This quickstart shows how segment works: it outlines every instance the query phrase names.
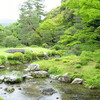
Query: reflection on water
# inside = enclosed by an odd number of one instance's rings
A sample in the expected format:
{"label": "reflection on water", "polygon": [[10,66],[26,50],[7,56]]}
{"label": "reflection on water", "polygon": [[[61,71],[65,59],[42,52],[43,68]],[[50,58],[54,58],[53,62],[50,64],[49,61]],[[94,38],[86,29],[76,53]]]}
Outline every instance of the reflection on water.
{"label": "reflection on water", "polygon": [[[31,79],[33,80],[28,80],[20,84],[19,84],[9,85],[11,86],[15,88],[15,91],[14,92],[9,94],[10,93],[5,92],[4,89],[8,86],[10,86],[7,84],[3,84],[5,83],[0,84],[0,97],[4,98],[4,100],[100,100],[100,89],[93,90],[87,89],[80,85],[74,85],[68,84],[54,80],[48,79]],[[26,72],[22,71],[26,68],[27,65],[22,65],[24,66],[12,66],[8,69],[6,69],[10,72],[14,71],[17,72],[17,71],[22,73],[20,74],[24,74]],[[51,87],[57,91],[58,92],[52,95],[44,95],[40,92],[46,87]]]}

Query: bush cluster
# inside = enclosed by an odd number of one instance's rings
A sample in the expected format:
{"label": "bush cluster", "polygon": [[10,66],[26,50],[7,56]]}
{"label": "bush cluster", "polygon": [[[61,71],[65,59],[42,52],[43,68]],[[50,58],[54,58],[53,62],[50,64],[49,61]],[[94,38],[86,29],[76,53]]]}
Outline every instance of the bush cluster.
{"label": "bush cluster", "polygon": [[15,52],[13,56],[14,60],[15,60],[23,62],[24,58],[24,55],[20,52],[16,52],[16,54]]}
{"label": "bush cluster", "polygon": [[1,64],[5,65],[7,60],[7,59],[4,55],[0,55],[0,64],[3,65]]}
{"label": "bush cluster", "polygon": [[89,61],[93,60],[93,53],[90,51],[83,51],[80,56],[80,60],[82,65],[86,65],[88,62]]}
{"label": "bush cluster", "polygon": [[48,48],[48,44],[45,43],[41,45],[43,46],[41,47]]}

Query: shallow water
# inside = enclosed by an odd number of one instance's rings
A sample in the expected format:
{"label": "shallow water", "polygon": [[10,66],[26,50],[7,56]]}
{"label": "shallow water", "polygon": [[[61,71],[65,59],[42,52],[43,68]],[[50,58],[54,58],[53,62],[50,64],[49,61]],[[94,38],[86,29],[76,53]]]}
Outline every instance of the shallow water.
{"label": "shallow water", "polygon": [[[93,90],[87,89],[80,85],[74,85],[68,84],[54,80],[52,80],[48,78],[44,79],[46,78],[40,79],[39,78],[37,79],[28,80],[20,84],[16,84],[12,85],[4,84],[5,83],[0,84],[0,97],[4,98],[4,100],[100,100],[100,89]],[[27,65],[22,65],[24,66],[12,66],[6,69],[11,72],[12,75],[12,72],[20,72],[21,70],[21,74],[22,74],[26,73],[22,70],[25,69]],[[46,87],[51,87],[57,91],[57,93],[55,93],[52,95],[44,95],[40,92]],[[15,88],[15,91],[12,93],[8,93],[5,91],[4,90],[7,86],[11,86]],[[20,89],[21,87],[21,91]]]}

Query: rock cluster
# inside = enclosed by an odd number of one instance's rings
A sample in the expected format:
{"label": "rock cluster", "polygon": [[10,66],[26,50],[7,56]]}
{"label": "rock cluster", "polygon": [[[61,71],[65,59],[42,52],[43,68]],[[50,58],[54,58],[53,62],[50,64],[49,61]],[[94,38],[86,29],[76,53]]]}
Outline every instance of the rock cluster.
{"label": "rock cluster", "polygon": [[4,75],[0,76],[0,83],[4,82],[7,83],[15,84],[16,83],[21,83],[22,81],[22,77],[20,77],[12,75],[7,75],[3,76]]}
{"label": "rock cluster", "polygon": [[83,84],[84,81],[82,80],[84,79],[76,78],[71,82],[71,79],[68,73],[67,73],[63,75],[56,75],[58,76],[50,75],[51,80],[52,79],[57,80],[68,83],[75,84]]}
{"label": "rock cluster", "polygon": [[27,73],[29,74],[24,75],[23,78],[25,79],[26,77],[26,79],[39,78],[49,77],[49,73],[45,71],[40,71],[40,68],[38,64],[31,64],[28,66],[29,67],[24,70],[29,72]]}
{"label": "rock cluster", "polygon": [[50,87],[47,87],[43,89],[42,92],[44,95],[51,95],[57,92],[54,90],[54,89]]}

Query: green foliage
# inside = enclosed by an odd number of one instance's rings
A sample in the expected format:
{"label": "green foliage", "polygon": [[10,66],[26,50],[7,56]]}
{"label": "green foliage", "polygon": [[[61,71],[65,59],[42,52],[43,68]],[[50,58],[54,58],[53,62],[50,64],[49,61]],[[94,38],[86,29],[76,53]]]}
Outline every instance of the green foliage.
{"label": "green foliage", "polygon": [[47,48],[48,46],[49,45],[45,43],[41,45],[43,46],[41,47]]}
{"label": "green foliage", "polygon": [[8,55],[7,58],[9,60],[13,60],[13,58],[14,60],[13,55]]}
{"label": "green foliage", "polygon": [[81,68],[82,65],[78,64],[74,67],[79,68]]}
{"label": "green foliage", "polygon": [[9,60],[9,63],[12,65],[21,65],[23,63],[21,61],[15,60]]}
{"label": "green foliage", "polygon": [[38,45],[32,45],[29,47],[38,47]]}
{"label": "green foliage", "polygon": [[76,78],[82,78],[83,76],[83,74],[79,72],[73,72],[75,73],[70,73],[71,79],[72,80],[74,80]]}
{"label": "green foliage", "polygon": [[100,69],[100,63],[96,63],[95,67],[96,69]]}
{"label": "green foliage", "polygon": [[19,43],[19,42],[18,38],[17,38],[13,36],[7,36],[5,40],[5,42],[4,42],[6,47],[16,47]]}
{"label": "green foliage", "polygon": [[40,59],[45,57],[44,53],[42,52],[41,52],[37,54],[37,57],[40,58]]}
{"label": "green foliage", "polygon": [[27,46],[23,44],[19,44],[15,47],[18,48],[22,48]]}
{"label": "green foliage", "polygon": [[97,61],[95,62],[100,63],[100,50],[97,50],[97,51],[93,53],[93,57],[94,61]]}
{"label": "green foliage", "polygon": [[57,51],[53,50],[54,51],[49,51],[48,54],[49,56],[60,55]]}
{"label": "green foliage", "polygon": [[0,65],[2,65],[2,60],[0,58]]}
{"label": "green foliage", "polygon": [[100,87],[100,75],[98,75],[100,74],[96,75],[85,80],[88,82],[83,84],[86,86],[87,87],[94,88],[92,89]]}
{"label": "green foliage", "polygon": [[74,45],[72,48],[72,53],[74,53],[76,55],[80,55],[81,54],[80,45],[76,44],[78,45]]}
{"label": "green foliage", "polygon": [[0,57],[2,64],[6,64],[7,59],[6,56],[2,55],[0,55]]}
{"label": "green foliage", "polygon": [[43,4],[43,0],[28,0],[22,4],[20,8],[21,13],[20,15],[19,24],[20,22],[20,27],[19,31],[20,29],[19,34],[20,32],[19,37],[21,39],[21,43],[22,43],[28,46],[28,45],[32,45],[32,44],[36,45],[37,42],[39,46],[40,42],[41,42],[41,35],[37,29],[39,25],[39,22],[41,22],[41,16],[44,16],[44,12],[43,7],[44,9]]}
{"label": "green foliage", "polygon": [[20,83],[24,80],[22,78],[18,77],[16,80],[17,83]]}
{"label": "green foliage", "polygon": [[24,61],[29,61],[27,62],[32,61],[32,56],[28,55],[29,54],[24,54]]}
{"label": "green foliage", "polygon": [[53,66],[49,68],[48,72],[51,74],[60,74],[61,72],[57,66]]}
{"label": "green foliage", "polygon": [[13,56],[14,60],[15,60],[23,62],[24,58],[24,55],[20,52],[16,52],[16,54],[15,52]]}
{"label": "green foliage", "polygon": [[62,59],[56,58],[55,61],[60,61]]}
{"label": "green foliage", "polygon": [[88,61],[91,61],[93,57],[93,53],[89,51],[83,51],[80,56],[81,64],[84,65],[88,63]]}
{"label": "green foliage", "polygon": [[56,50],[60,50],[61,49],[61,45],[57,45],[59,44],[55,45],[52,47],[52,48]]}
{"label": "green foliage", "polygon": [[37,53],[34,53],[33,51],[32,55],[32,59],[35,60],[36,60],[37,56]]}
{"label": "green foliage", "polygon": [[0,100],[4,100],[4,99],[0,97]]}
{"label": "green foliage", "polygon": [[32,51],[30,50],[25,50],[25,54],[30,55],[28,56],[32,56]]}

